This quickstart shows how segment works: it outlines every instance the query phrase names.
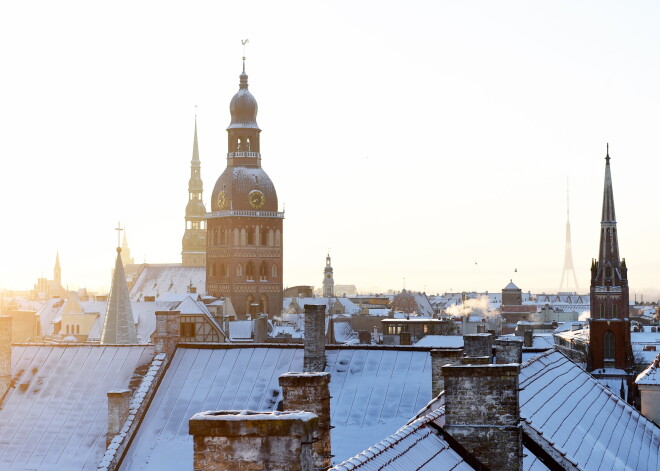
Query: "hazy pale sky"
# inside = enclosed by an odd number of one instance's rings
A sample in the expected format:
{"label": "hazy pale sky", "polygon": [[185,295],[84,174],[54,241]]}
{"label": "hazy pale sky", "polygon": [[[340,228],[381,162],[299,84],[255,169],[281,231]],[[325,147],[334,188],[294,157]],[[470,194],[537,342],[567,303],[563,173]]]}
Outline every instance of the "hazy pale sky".
{"label": "hazy pale sky", "polygon": [[274,182],[281,205],[286,204],[284,268],[285,286],[321,283],[326,250],[330,247],[337,284],[355,284],[363,291],[406,287],[435,293],[450,290],[500,290],[512,278],[523,290],[552,291],[558,289],[564,257],[566,178],[570,178],[573,255],[582,291],[588,289],[590,259],[597,255],[606,141],[610,148],[621,253],[627,261],[632,292],[656,290],[660,281],[660,248],[657,181],[660,168],[657,138],[660,127],[660,5],[652,1],[361,1],[248,1],[242,2],[3,2],[0,6],[0,111],[3,219],[0,288],[29,289],[41,274],[51,277],[55,254],[59,248],[64,284],[99,289],[109,287],[118,219],[128,228],[129,245],[137,262],[179,262],[193,137],[194,105],[198,105],[199,142],[207,210],[212,187],[225,166],[229,101],[238,88],[242,51],[240,40],[249,38],[247,67],[251,90],[259,104],[263,166]]}

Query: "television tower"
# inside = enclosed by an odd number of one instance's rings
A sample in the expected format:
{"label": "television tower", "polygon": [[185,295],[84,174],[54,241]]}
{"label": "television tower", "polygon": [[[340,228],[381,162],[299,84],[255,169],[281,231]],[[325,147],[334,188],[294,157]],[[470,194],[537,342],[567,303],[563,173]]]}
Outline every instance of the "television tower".
{"label": "television tower", "polygon": [[[567,213],[566,232],[565,253],[565,257],[563,270],[560,284],[559,291],[571,292],[572,291],[579,292],[579,287],[576,274],[574,267],[572,254],[571,241],[570,219],[569,210],[569,196],[568,179],[567,182]],[[574,282],[573,290],[570,289],[569,282],[571,274]]]}

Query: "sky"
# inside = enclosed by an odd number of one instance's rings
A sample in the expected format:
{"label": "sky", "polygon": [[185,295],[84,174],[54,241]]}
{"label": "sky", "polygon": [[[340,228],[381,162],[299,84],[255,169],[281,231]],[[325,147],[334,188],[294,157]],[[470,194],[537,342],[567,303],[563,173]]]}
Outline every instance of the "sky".
{"label": "sky", "polygon": [[2,214],[0,288],[29,290],[40,275],[50,278],[57,250],[61,257],[63,285],[98,290],[109,289],[118,220],[125,227],[132,254],[138,263],[180,262],[196,104],[206,208],[214,183],[226,166],[228,105],[237,90],[243,52],[240,39],[250,39],[246,50],[250,89],[258,102],[263,167],[273,181],[286,216],[284,223],[284,285],[321,284],[326,252],[330,250],[337,284],[354,284],[364,293],[405,287],[430,293],[465,290],[500,291],[511,279],[526,292],[557,292],[564,262],[567,179],[569,183],[573,257],[582,293],[588,289],[590,260],[597,255],[606,145],[609,141],[621,254],[627,260],[631,293],[660,296],[660,248],[657,180],[660,168],[657,134],[660,127],[660,5],[651,1],[414,1],[72,2],[1,2],[0,6],[0,137]]}

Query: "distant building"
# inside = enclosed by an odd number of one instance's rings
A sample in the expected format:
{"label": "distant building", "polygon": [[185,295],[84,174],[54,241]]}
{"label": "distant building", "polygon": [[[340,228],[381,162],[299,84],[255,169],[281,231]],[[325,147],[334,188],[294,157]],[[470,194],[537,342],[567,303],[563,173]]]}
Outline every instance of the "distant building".
{"label": "distant building", "polygon": [[260,129],[257,123],[257,102],[248,89],[248,77],[244,68],[240,78],[240,88],[230,102],[231,122],[227,130],[228,138],[227,168],[217,180],[212,195],[211,212],[207,214],[208,232],[206,283],[207,294],[216,297],[230,297],[239,319],[245,319],[248,314],[255,318],[258,313],[266,313],[272,317],[280,314],[282,305],[283,254],[282,245],[284,212],[278,212],[278,200],[274,185],[261,166],[260,139]]}
{"label": "distant building", "polygon": [[326,264],[324,269],[323,286],[323,297],[334,297],[334,286],[333,269],[331,265],[331,258],[328,252],[326,259]]}
{"label": "distant building", "polygon": [[202,199],[203,191],[203,183],[201,177],[201,165],[199,157],[197,130],[197,123],[195,118],[195,125],[193,147],[193,152],[191,164],[191,173],[188,190],[189,196],[188,202],[186,207],[185,222],[185,231],[182,242],[182,264],[185,266],[202,267],[206,266],[207,231],[206,224],[206,209]]}

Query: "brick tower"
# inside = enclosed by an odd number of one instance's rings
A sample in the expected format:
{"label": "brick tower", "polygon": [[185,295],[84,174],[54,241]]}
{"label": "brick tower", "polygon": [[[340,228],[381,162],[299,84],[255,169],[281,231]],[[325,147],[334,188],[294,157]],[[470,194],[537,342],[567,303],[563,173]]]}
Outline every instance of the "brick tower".
{"label": "brick tower", "polygon": [[620,378],[630,385],[634,368],[634,362],[631,345],[629,310],[629,291],[625,258],[620,260],[610,165],[609,150],[606,155],[605,177],[599,252],[598,260],[592,260],[590,297],[591,311],[591,318],[589,319],[590,337],[587,368],[594,376],[601,376],[613,379]]}
{"label": "brick tower", "polygon": [[212,194],[211,212],[207,214],[208,228],[207,241],[206,284],[208,294],[217,297],[230,297],[239,318],[245,318],[249,313],[254,319],[258,313],[266,313],[271,317],[280,313],[282,308],[283,211],[279,213],[277,195],[273,183],[261,167],[260,130],[256,122],[257,102],[248,89],[248,78],[243,61],[243,71],[240,77],[239,90],[230,101],[231,123],[227,129],[228,135],[227,167],[217,181]]}

